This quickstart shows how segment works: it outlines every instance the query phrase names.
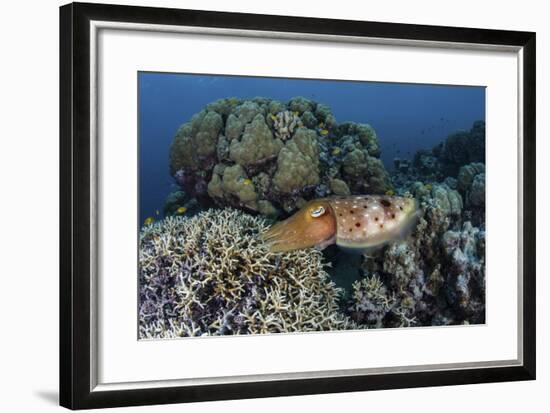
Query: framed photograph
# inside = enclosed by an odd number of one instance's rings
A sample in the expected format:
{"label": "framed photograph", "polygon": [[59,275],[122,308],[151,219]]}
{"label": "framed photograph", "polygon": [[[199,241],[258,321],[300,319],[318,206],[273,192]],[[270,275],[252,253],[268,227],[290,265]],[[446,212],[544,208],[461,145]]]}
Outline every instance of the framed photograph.
{"label": "framed photograph", "polygon": [[60,8],[60,152],[61,156],[60,405],[76,409],[535,379],[535,33],[464,28],[75,3]]}

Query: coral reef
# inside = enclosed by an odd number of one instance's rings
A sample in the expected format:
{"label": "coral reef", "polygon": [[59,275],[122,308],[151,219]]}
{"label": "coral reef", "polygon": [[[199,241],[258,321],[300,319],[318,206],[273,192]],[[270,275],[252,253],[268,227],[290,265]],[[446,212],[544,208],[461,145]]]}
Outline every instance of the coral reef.
{"label": "coral reef", "polygon": [[319,181],[318,153],[319,153],[315,131],[301,128],[296,133],[292,139],[284,146],[280,152],[277,161],[277,169],[273,177],[273,182],[275,190],[279,193],[284,194],[291,194],[299,191],[303,188],[317,185]]}
{"label": "coral reef", "polygon": [[263,218],[251,216],[232,209],[217,210],[209,209],[193,217],[170,217],[155,224],[144,226],[140,233],[139,264],[140,270],[139,319],[139,338],[159,338],[191,336],[314,331],[357,328],[353,322],[339,311],[338,301],[342,291],[334,285],[325,271],[321,252],[311,249],[301,250],[283,254],[270,253],[258,236],[268,228]]}
{"label": "coral reef", "polygon": [[432,152],[438,159],[441,170],[446,176],[456,176],[460,167],[463,165],[474,162],[485,162],[485,122],[481,121],[475,121],[470,131],[462,131],[452,134],[442,143],[434,148]]}
{"label": "coral reef", "polygon": [[398,301],[393,293],[389,293],[385,285],[376,274],[362,279],[353,283],[353,303],[349,310],[353,319],[360,323],[372,328],[389,327],[387,320],[392,319],[392,327],[408,327],[412,326],[416,323],[416,319],[412,316],[408,315],[409,310],[398,305]]}
{"label": "coral reef", "polygon": [[440,209],[443,215],[448,216],[456,217],[460,216],[463,206],[463,201],[461,195],[457,190],[453,189],[446,183],[423,184],[420,182],[416,182],[411,185],[410,190],[413,195],[422,203],[428,204],[433,203],[436,209]]}
{"label": "coral reef", "polygon": [[194,198],[190,198],[184,191],[174,191],[168,195],[166,199],[163,213],[165,217],[175,215],[181,215],[182,211],[187,215],[192,215],[198,212],[199,206],[197,202]]}
{"label": "coral reef", "polygon": [[[295,129],[296,129],[303,124],[299,116],[295,113],[286,110],[278,113],[276,116],[272,115],[271,114],[275,131],[275,136],[283,141],[289,139],[293,134]],[[314,124],[315,121],[311,118],[312,114],[308,110],[308,115],[306,121],[307,124]]]}
{"label": "coral reef", "polygon": [[[259,333],[482,323],[485,318],[485,122],[475,122],[470,130],[453,133],[431,149],[419,150],[409,159],[395,158],[391,175],[380,160],[381,150],[375,130],[367,124],[337,122],[329,106],[303,97],[296,97],[285,102],[260,97],[251,99],[228,98],[212,102],[178,129],[170,150],[170,171],[181,190],[170,195],[166,202],[165,215],[174,217],[143,227],[140,236],[140,338]],[[267,230],[265,217],[280,219],[294,213],[312,199],[333,196],[349,196],[356,194],[380,194],[413,197],[418,201],[422,214],[410,236],[356,258],[352,265],[329,248],[321,252],[311,249],[280,253],[270,252],[259,236]],[[333,279],[346,287],[346,295],[331,279],[325,268],[337,262],[344,264],[330,268]],[[199,208],[205,211],[193,216],[194,212],[182,216],[175,211],[195,211]],[[346,272],[339,280],[337,271]]]}
{"label": "coral reef", "polygon": [[243,166],[261,163],[276,156],[283,146],[282,140],[274,138],[272,131],[266,124],[264,116],[259,113],[253,119],[251,123],[247,124],[240,139],[232,139],[229,148],[229,158],[233,161]]}
{"label": "coral reef", "polygon": [[404,160],[394,159],[394,174],[392,178],[393,184],[397,186],[407,186],[411,181],[434,182],[439,182],[448,177],[458,178],[460,168],[468,164],[485,162],[485,122],[477,120],[469,131],[461,131],[451,134],[442,142],[429,150],[423,149],[416,152],[410,164]]}
{"label": "coral reef", "polygon": [[444,291],[446,300],[456,311],[458,315],[466,319],[471,323],[484,323],[485,306],[485,232],[473,226],[468,220],[459,231],[447,231],[442,238],[442,244],[447,271],[446,275],[447,281],[447,287]]}
{"label": "coral reef", "polygon": [[467,165],[462,166],[459,171],[457,181],[457,187],[463,197],[467,209],[466,214],[466,218],[472,221],[475,225],[484,226],[485,220],[485,165],[482,163],[472,163]]}
{"label": "coral reef", "polygon": [[[424,188],[428,187],[440,192],[440,202],[449,203],[451,208],[461,212],[462,221],[471,221],[474,226],[484,227],[485,217],[485,123],[477,120],[469,131],[462,131],[451,134],[442,142],[430,150],[420,150],[415,153],[411,163],[401,159],[394,159],[394,169],[391,177],[393,185],[402,192],[409,191],[416,196],[424,196],[426,192]],[[444,191],[440,190],[444,187]]]}
{"label": "coral reef", "polygon": [[484,295],[485,272],[484,267],[485,248],[484,232],[467,221],[462,224],[464,211],[461,193],[445,184],[423,184],[418,182],[412,185],[411,191],[420,202],[423,214],[411,237],[388,246],[377,255],[363,260],[363,277],[353,284],[354,293],[349,305],[350,316],[357,322],[375,327],[393,327],[419,325],[440,325],[474,323],[483,323],[485,318]]}
{"label": "coral reef", "polygon": [[211,180],[208,185],[208,191],[209,195],[215,198],[222,198],[225,196],[232,196],[237,198],[241,204],[253,209],[257,207],[256,201],[258,196],[255,190],[254,183],[248,178],[245,170],[241,165],[236,164],[232,166],[217,165],[214,170]]}
{"label": "coral reef", "polygon": [[353,283],[353,293],[348,305],[351,317],[358,323],[374,327],[393,327],[413,325],[439,325],[481,323],[485,321],[485,139],[485,122],[477,121],[470,130],[451,134],[440,144],[429,150],[418,150],[410,160],[395,158],[391,179],[398,194],[414,196],[419,202],[423,213],[411,237],[391,245],[372,257],[366,257],[363,261],[361,278]]}
{"label": "coral reef", "polygon": [[179,128],[170,148],[170,172],[181,189],[196,199],[204,207],[229,206],[270,216],[285,215],[295,211],[308,200],[333,194],[383,194],[392,187],[391,179],[380,159],[380,146],[374,129],[368,125],[350,122],[338,123],[328,106],[302,97],[296,97],[286,102],[259,97],[245,100],[235,98],[221,99],[211,103]]}

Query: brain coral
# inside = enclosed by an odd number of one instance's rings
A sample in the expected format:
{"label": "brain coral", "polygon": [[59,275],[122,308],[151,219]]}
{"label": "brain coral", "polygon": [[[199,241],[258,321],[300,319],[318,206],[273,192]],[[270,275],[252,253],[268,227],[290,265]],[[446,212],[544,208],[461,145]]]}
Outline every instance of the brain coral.
{"label": "brain coral", "polygon": [[157,223],[143,227],[140,233],[139,261],[140,273],[139,338],[157,338],[190,336],[315,331],[352,328],[356,325],[338,311],[338,301],[342,292],[330,279],[324,268],[321,252],[311,249],[281,254],[270,253],[258,236],[268,228],[264,220],[232,209],[217,210],[209,209],[191,218],[171,217]]}
{"label": "brain coral", "polygon": [[312,198],[334,194],[333,188],[340,192],[346,188],[352,193],[383,193],[392,187],[388,174],[380,160],[380,147],[374,129],[368,125],[349,122],[338,124],[329,107],[302,97],[296,97],[285,102],[260,97],[252,99],[227,98],[212,102],[179,128],[170,148],[170,172],[185,193],[198,199],[204,207],[219,206],[229,206],[268,215],[276,215],[282,212],[291,213],[306,201]]}

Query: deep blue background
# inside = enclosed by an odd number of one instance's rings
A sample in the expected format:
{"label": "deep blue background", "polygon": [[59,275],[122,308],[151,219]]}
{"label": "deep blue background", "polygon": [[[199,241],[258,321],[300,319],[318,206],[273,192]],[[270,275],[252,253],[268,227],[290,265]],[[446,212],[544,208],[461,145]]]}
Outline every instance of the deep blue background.
{"label": "deep blue background", "polygon": [[382,159],[388,169],[392,169],[394,157],[411,158],[415,151],[422,148],[428,149],[446,138],[449,133],[462,129],[469,129],[474,121],[485,119],[485,87],[421,85],[391,83],[280,79],[255,77],[211,76],[141,72],[138,77],[139,97],[140,185],[140,215],[141,223],[147,216],[155,216],[155,210],[162,211],[166,195],[176,189],[169,173],[169,147],[177,129],[207,104],[217,99],[229,97],[249,98],[260,96],[286,101],[295,96],[302,96],[330,106],[338,122],[349,121],[368,123],[376,130],[382,149]]}

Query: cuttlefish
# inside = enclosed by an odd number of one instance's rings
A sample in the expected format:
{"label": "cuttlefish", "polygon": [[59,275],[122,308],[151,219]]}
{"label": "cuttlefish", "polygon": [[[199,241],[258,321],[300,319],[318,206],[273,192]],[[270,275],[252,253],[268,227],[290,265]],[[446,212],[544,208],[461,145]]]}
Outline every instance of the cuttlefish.
{"label": "cuttlefish", "polygon": [[404,237],[410,233],[414,227],[420,214],[417,201],[413,198],[382,195],[362,195],[361,196],[333,197],[314,200],[309,202],[289,218],[274,225],[263,236],[264,241],[269,244],[270,250],[274,252],[281,252],[312,247],[322,249],[330,245],[335,244],[342,248],[362,253],[369,253],[391,242]]}

